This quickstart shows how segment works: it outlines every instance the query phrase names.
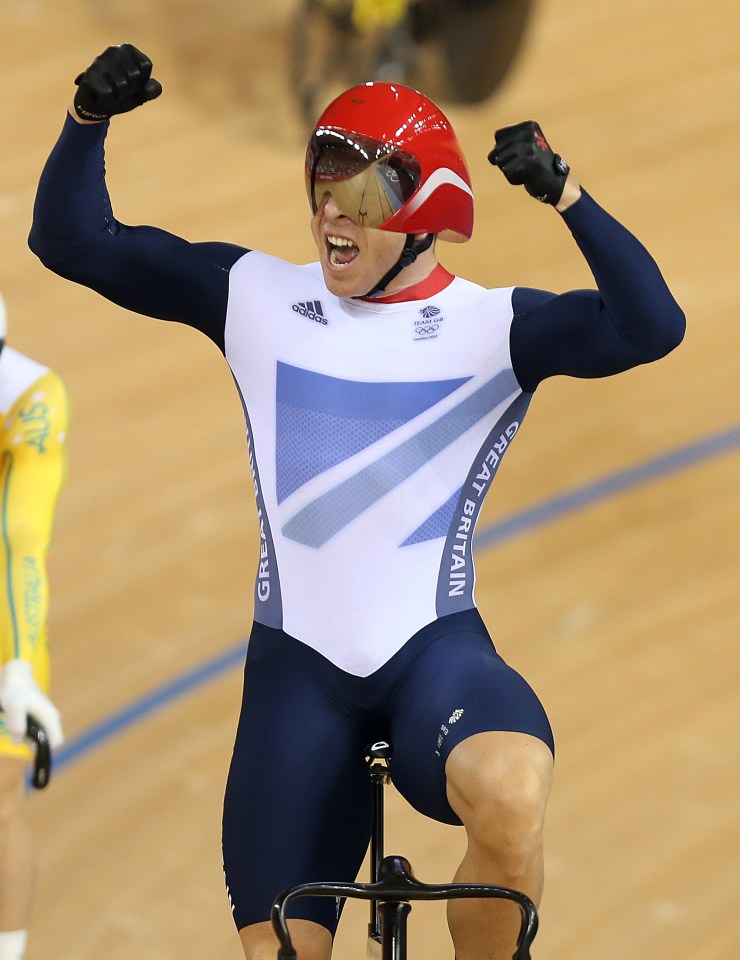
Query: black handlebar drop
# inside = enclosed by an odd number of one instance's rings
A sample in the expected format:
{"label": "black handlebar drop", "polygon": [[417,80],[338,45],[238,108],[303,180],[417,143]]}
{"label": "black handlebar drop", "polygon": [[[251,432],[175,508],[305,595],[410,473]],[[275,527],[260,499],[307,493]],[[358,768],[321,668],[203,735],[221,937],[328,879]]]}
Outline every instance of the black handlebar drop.
{"label": "black handlebar drop", "polygon": [[31,781],[34,788],[39,789],[45,788],[48,784],[51,772],[51,748],[46,730],[38,722],[35,718],[29,715],[27,721],[27,736],[35,744],[35,756]]}

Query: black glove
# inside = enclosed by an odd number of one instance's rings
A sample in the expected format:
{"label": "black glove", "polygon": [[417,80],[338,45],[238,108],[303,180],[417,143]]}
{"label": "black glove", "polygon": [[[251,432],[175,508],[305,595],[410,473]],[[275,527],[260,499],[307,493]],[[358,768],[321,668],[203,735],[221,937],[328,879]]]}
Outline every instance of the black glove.
{"label": "black glove", "polygon": [[113,115],[127,112],[160,95],[163,89],[158,81],[151,78],[152,64],[148,57],[130,43],[109,47],[82,73],[74,80],[78,88],[73,101],[75,110],[81,119],[93,121],[103,121]]}
{"label": "black glove", "polygon": [[499,167],[512,185],[524,185],[528,193],[540,201],[554,205],[560,201],[569,171],[569,166],[560,155],[554,153],[547,142],[538,123],[534,121],[526,121],[495,131],[495,147],[488,155],[489,162]]}

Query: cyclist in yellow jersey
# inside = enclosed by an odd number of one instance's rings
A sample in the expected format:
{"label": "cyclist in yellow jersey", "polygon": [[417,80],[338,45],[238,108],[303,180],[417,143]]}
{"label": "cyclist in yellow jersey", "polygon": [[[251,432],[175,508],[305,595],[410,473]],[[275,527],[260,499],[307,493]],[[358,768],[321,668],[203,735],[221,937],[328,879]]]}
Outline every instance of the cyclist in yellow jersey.
{"label": "cyclist in yellow jersey", "polygon": [[0,708],[0,917],[0,960],[21,960],[24,953],[33,894],[34,860],[32,841],[24,816],[25,772],[32,753],[24,738],[29,713],[46,729],[53,750],[63,742],[59,712],[47,695],[49,684],[49,657],[47,627],[49,596],[46,560],[59,493],[65,476],[65,451],[68,423],[68,402],[65,387],[56,372],[5,345],[7,312],[0,296]]}
{"label": "cyclist in yellow jersey", "polygon": [[354,0],[352,7],[352,21],[355,28],[360,31],[366,31],[379,28],[390,28],[398,24],[408,14],[409,0]]}

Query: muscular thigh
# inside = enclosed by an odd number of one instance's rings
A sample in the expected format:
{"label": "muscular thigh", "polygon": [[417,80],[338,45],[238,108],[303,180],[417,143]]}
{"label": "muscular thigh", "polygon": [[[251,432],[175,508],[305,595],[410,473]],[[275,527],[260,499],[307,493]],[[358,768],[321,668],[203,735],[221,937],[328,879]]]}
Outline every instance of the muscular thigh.
{"label": "muscular thigh", "polygon": [[[246,667],[243,704],[226,791],[223,826],[224,869],[237,928],[269,919],[270,906],[278,892],[299,883],[329,879],[354,880],[368,844],[371,818],[371,796],[363,752],[364,741],[348,710],[336,701],[330,680],[333,669],[321,656],[278,631],[256,626],[252,636]],[[334,932],[338,918],[338,904],[325,898],[306,898],[294,901],[291,916],[316,921]]]}
{"label": "muscular thigh", "polygon": [[468,611],[439,620],[435,627],[439,635],[424,647],[407,670],[403,681],[395,690],[392,729],[393,750],[392,772],[395,785],[414,807],[434,819],[455,824],[461,823],[447,801],[445,765],[452,748],[474,734],[490,731],[511,731],[529,734],[541,740],[554,752],[552,731],[544,708],[529,684],[498,655],[477,612]]}

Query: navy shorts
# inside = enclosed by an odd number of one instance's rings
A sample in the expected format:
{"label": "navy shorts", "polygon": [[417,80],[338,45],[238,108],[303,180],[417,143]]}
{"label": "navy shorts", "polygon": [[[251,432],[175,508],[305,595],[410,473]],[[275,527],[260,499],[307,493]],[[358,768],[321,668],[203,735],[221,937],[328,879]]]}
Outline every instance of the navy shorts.
{"label": "navy shorts", "polygon": [[[345,673],[320,654],[281,631],[254,624],[247,656],[242,707],[224,801],[223,846],[225,876],[236,928],[268,920],[273,899],[286,888],[309,881],[354,881],[370,841],[372,809],[370,783],[363,751],[366,744],[385,739],[393,744],[391,771],[394,786],[422,815],[451,824],[461,823],[447,802],[444,767],[451,748],[472,734],[492,730],[518,731],[537,737],[554,750],[552,732],[545,711],[531,687],[498,656],[477,610],[447,615],[422,629],[385,665],[365,679]],[[313,920],[335,932],[340,912],[332,898],[307,897],[293,901],[287,915]]]}

